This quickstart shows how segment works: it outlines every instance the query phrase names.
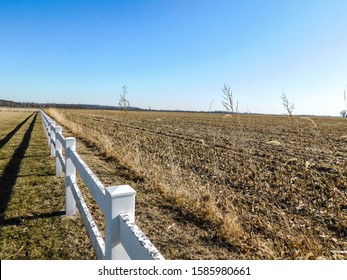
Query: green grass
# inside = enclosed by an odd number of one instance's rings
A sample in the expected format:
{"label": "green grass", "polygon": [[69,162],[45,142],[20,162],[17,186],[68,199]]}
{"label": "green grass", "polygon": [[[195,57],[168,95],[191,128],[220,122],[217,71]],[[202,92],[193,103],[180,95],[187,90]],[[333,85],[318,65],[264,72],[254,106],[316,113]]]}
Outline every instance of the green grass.
{"label": "green grass", "polygon": [[64,179],[55,177],[54,158],[48,157],[50,153],[39,114],[20,112],[0,112],[0,250],[0,259],[91,259],[95,257],[80,217],[68,218],[64,216]]}

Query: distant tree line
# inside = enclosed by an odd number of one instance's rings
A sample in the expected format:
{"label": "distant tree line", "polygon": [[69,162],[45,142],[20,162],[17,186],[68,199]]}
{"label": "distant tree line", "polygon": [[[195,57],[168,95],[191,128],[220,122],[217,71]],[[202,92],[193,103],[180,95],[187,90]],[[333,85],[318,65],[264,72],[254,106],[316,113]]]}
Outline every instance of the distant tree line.
{"label": "distant tree line", "polygon": [[[0,100],[0,105],[1,107],[22,108],[46,108],[50,107],[59,108],[64,108],[69,109],[67,108],[76,109],[90,109],[109,110],[118,110],[122,109],[122,107],[116,106],[98,105],[82,104],[72,104],[50,103],[46,103],[24,102],[17,102],[6,100]],[[135,107],[127,107],[127,110],[143,110],[143,109]]]}

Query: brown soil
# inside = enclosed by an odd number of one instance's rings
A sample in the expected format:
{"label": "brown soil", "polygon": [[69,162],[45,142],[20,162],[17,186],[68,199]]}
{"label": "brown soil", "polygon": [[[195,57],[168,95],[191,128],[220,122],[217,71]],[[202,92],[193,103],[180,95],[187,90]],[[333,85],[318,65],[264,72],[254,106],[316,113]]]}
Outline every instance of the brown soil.
{"label": "brown soil", "polygon": [[[74,134],[80,136],[78,150],[87,163],[105,185],[130,184],[137,192],[136,220],[140,227],[167,259],[344,259],[347,255],[343,253],[347,248],[347,194],[346,141],[344,137],[347,126],[346,120],[335,118],[310,118],[271,116],[234,115],[225,117],[215,114],[202,114],[90,111],[61,111],[68,126],[72,123],[77,124],[79,129],[75,129]],[[102,228],[101,218],[97,216],[98,222]],[[96,139],[101,134],[104,138]]]}

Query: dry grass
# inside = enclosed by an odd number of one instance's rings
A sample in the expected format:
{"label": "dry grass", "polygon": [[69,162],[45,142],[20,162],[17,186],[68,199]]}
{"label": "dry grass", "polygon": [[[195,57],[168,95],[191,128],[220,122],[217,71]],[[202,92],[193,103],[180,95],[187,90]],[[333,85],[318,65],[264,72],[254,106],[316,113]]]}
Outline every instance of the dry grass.
{"label": "dry grass", "polygon": [[309,122],[312,126],[313,128],[317,128],[317,125],[313,119],[308,117],[301,117],[301,121],[302,120]]}
{"label": "dry grass", "polygon": [[284,145],[280,142],[275,140],[270,140],[272,141],[267,141],[266,144],[268,144],[277,146],[281,146]]}
{"label": "dry grass", "polygon": [[[194,224],[207,232],[218,246],[225,245],[230,255],[224,258],[259,259],[329,259],[344,258],[344,255],[332,253],[346,249],[347,223],[346,202],[347,194],[345,146],[341,145],[342,141],[330,136],[343,134],[346,130],[346,124],[335,119],[311,118],[315,125],[309,120],[290,117],[240,115],[224,119],[222,115],[200,114],[147,113],[129,112],[125,120],[118,112],[88,111],[67,111],[49,111],[56,120],[60,117],[75,134],[91,144],[131,173],[134,180],[143,181],[146,188],[160,193],[163,199],[171,204],[185,219],[185,223]],[[165,224],[165,216],[160,218],[163,226],[156,224],[164,234],[170,226],[170,232],[179,225]],[[178,258],[175,249],[167,249],[171,244],[160,244],[162,250],[169,252],[166,258]],[[272,139],[280,144],[267,143],[267,139]],[[194,244],[184,244],[193,248]]]}

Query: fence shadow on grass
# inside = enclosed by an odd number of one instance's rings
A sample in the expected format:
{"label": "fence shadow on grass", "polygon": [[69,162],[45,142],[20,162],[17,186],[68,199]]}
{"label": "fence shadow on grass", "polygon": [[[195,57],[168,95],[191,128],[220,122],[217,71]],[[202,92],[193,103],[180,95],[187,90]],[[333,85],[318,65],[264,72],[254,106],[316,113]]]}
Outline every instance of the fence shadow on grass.
{"label": "fence shadow on grass", "polygon": [[[20,166],[26,151],[28,149],[30,140],[37,117],[37,112],[35,115],[23,137],[21,142],[14,152],[10,160],[4,169],[2,176],[0,178],[0,224],[3,220],[3,215],[7,208],[10,199],[12,194],[13,188],[15,184],[20,170]],[[20,125],[22,126],[26,121],[26,120]]]}
{"label": "fence shadow on grass", "polygon": [[0,141],[0,149],[9,141],[21,127],[27,122],[34,113],[33,113],[19,124],[10,132],[2,139]]}
{"label": "fence shadow on grass", "polygon": [[15,225],[18,226],[29,221],[41,219],[44,219],[56,217],[63,216],[65,215],[65,211],[54,211],[56,212],[46,213],[34,214],[30,216],[25,216],[15,217],[7,219],[0,219],[0,226],[11,226]]}

